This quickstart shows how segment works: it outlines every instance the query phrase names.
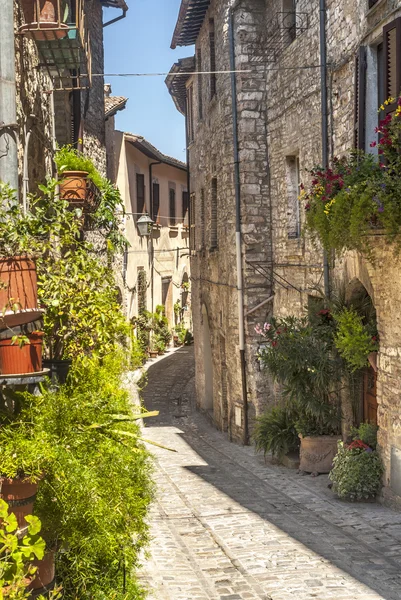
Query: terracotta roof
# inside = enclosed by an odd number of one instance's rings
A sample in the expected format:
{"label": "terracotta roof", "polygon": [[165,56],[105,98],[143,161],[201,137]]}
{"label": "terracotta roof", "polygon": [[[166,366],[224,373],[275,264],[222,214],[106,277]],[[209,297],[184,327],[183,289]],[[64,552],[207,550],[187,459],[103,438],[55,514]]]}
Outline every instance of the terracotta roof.
{"label": "terracotta roof", "polygon": [[182,170],[187,171],[187,167],[186,163],[172,157],[166,155],[161,152],[149,142],[142,136],[137,135],[129,133],[124,133],[124,139],[130,143],[148,157],[154,160],[174,167]]}
{"label": "terracotta roof", "polygon": [[105,119],[109,118],[115,115],[118,111],[126,109],[127,98],[118,96],[105,96]]}
{"label": "terracotta roof", "polygon": [[191,74],[195,69],[195,56],[183,58],[173,65],[165,81],[168,89],[172,97],[178,111],[185,115],[186,109],[186,83]]}
{"label": "terracotta roof", "polygon": [[192,45],[195,43],[204,20],[207,11],[210,4],[210,0],[182,0],[177,22],[173,36],[171,47],[173,50],[178,46],[185,46]]}
{"label": "terracotta roof", "polygon": [[128,7],[125,1],[126,0],[101,0],[102,5],[106,7],[118,8],[124,11],[128,11]]}

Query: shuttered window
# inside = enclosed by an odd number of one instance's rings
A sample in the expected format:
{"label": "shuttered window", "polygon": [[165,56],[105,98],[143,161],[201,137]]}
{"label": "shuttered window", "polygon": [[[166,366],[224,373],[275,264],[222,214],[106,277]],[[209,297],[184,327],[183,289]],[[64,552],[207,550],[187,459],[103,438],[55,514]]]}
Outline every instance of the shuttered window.
{"label": "shuttered window", "polygon": [[[203,118],[203,75],[198,75],[198,114],[200,122]],[[197,49],[197,70],[199,73],[202,72],[202,60],[201,49]]]}
{"label": "shuttered window", "polygon": [[394,102],[385,107],[385,113],[388,114],[394,112],[397,106],[397,100],[401,91],[401,16],[383,28],[384,38],[384,59],[385,63],[384,76],[384,96],[386,100],[391,97],[395,99]]}
{"label": "shuttered window", "polygon": [[141,214],[145,211],[146,207],[145,200],[145,180],[143,174],[136,174],[136,183],[137,205],[137,214]]}
{"label": "shuttered window", "polygon": [[366,71],[367,67],[366,58],[366,47],[360,47],[355,58],[355,96],[354,119],[354,148],[364,150],[365,148],[365,134],[366,112]]}
{"label": "shuttered window", "polygon": [[205,192],[203,188],[201,189],[200,208],[200,245],[201,249],[205,249]]}
{"label": "shuttered window", "polygon": [[156,223],[160,222],[159,221],[160,199],[160,185],[157,183],[153,183],[153,189],[152,194],[153,192],[152,205],[153,203],[152,210],[152,220]]}
{"label": "shuttered window", "polygon": [[213,178],[211,184],[211,211],[210,234],[210,249],[216,249],[218,245],[218,197],[217,178]]}
{"label": "shuttered window", "polygon": [[188,225],[188,221],[189,201],[189,196],[187,191],[183,191],[182,194],[182,213],[183,221],[184,225]]}
{"label": "shuttered window", "polygon": [[175,226],[176,224],[176,194],[174,189],[170,188],[169,193],[169,222],[170,226]]}
{"label": "shuttered window", "polygon": [[193,85],[190,85],[187,89],[187,117],[186,121],[187,127],[187,133],[188,143],[194,142],[194,125],[193,102]]}
{"label": "shuttered window", "polygon": [[210,98],[212,99],[216,94],[216,63],[215,40],[215,30],[214,21],[212,18],[209,23],[209,40],[210,62]]}
{"label": "shuttered window", "polygon": [[195,216],[195,195],[193,192],[190,197],[190,249],[194,251],[196,248],[196,234],[195,223],[196,225]]}

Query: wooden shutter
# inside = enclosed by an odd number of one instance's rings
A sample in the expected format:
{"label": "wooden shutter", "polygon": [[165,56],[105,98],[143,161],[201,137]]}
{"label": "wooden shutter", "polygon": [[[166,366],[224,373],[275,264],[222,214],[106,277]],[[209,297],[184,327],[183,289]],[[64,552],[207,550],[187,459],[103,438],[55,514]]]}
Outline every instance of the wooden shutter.
{"label": "wooden shutter", "polygon": [[144,212],[146,207],[145,204],[145,182],[144,175],[142,174],[136,174],[136,181],[137,203],[137,211],[138,215],[143,213]]}
{"label": "wooden shutter", "polygon": [[395,98],[395,102],[388,105],[385,109],[386,114],[394,112],[397,106],[397,100],[401,92],[401,16],[384,27],[383,31],[384,39],[384,63],[385,67],[384,80],[384,96],[386,100],[390,97]]}
{"label": "wooden shutter", "polygon": [[213,249],[217,248],[218,244],[218,209],[217,205],[218,201],[217,194],[217,178],[213,178],[211,185],[211,217],[210,240],[210,248]]}
{"label": "wooden shutter", "polygon": [[367,67],[366,56],[366,47],[360,47],[356,55],[355,62],[355,96],[354,119],[354,146],[356,149],[365,150],[365,134],[366,112],[366,71]]}
{"label": "wooden shutter", "polygon": [[176,224],[176,207],[175,194],[175,190],[171,188],[170,187],[169,194],[169,208],[170,226],[175,226]]}
{"label": "wooden shutter", "polygon": [[152,201],[153,205],[152,210],[152,220],[156,223],[160,222],[159,221],[160,197],[160,185],[157,183],[153,183],[153,188]]}
{"label": "wooden shutter", "polygon": [[182,211],[183,223],[188,226],[188,221],[189,201],[189,196],[187,191],[183,191],[182,194]]}
{"label": "wooden shutter", "polygon": [[215,96],[216,92],[216,63],[215,40],[215,33],[214,20],[210,20],[209,25],[209,38],[210,60],[210,72],[211,70],[210,79],[210,97],[211,99]]}

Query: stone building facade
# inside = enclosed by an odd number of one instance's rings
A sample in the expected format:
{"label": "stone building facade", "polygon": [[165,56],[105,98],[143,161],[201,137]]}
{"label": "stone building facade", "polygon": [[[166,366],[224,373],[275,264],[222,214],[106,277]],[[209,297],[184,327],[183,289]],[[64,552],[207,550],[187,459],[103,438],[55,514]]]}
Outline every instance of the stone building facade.
{"label": "stone building facade", "polygon": [[[304,315],[325,278],[323,252],[301,233],[306,219],[298,199],[300,182],[308,183],[310,170],[322,161],[321,59],[319,37],[319,3],[309,0],[218,1],[183,0],[173,40],[173,46],[196,42],[191,71],[230,70],[228,21],[233,10],[236,70],[237,94],[240,181],[242,196],[242,262],[244,269],[245,313],[273,294],[275,298],[246,319],[248,400],[252,411],[258,414],[266,403],[276,401],[275,390],[260,378],[254,356],[258,345],[253,326],[272,315]],[[238,354],[238,319],[236,299],[234,199],[233,118],[230,74],[200,75],[175,78],[175,74],[189,70],[183,59],[175,64],[167,82],[178,109],[187,114],[188,148],[193,204],[192,270],[194,295],[193,302],[196,343],[198,404],[202,407],[210,401],[216,424],[227,429],[222,398],[232,411],[241,403],[241,381]],[[359,147],[375,153],[369,143],[377,141],[378,107],[389,94],[384,85],[386,69],[396,75],[397,86],[401,84],[400,0],[326,0],[326,12],[329,161],[355,146],[356,136]],[[360,420],[378,419],[380,448],[385,467],[383,496],[389,501],[401,503],[401,325],[398,308],[401,296],[398,272],[401,264],[380,235],[375,238],[378,258],[374,266],[354,252],[328,258],[331,288],[344,287],[349,298],[366,290],[375,306],[380,340],[377,377],[365,381],[376,401],[375,416],[367,415],[362,395],[360,399]],[[211,229],[216,226],[211,208],[213,179],[217,179],[217,219],[218,249],[210,247]],[[383,50],[384,31],[388,31],[394,48],[390,66]],[[242,433],[228,424],[234,440]],[[209,59],[214,44],[215,63]],[[216,94],[211,94],[210,85],[216,85]],[[206,364],[208,352],[212,359]]]}

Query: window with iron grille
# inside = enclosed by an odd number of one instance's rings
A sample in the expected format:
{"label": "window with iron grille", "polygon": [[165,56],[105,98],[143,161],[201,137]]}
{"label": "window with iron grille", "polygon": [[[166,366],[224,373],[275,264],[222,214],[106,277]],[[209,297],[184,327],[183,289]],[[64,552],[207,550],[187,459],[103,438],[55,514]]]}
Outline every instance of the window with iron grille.
{"label": "window with iron grille", "polygon": [[145,200],[145,179],[143,174],[136,174],[136,183],[137,205],[137,214],[141,214],[145,211],[146,207]]}
{"label": "window with iron grille", "polygon": [[[198,75],[198,112],[200,122],[203,118],[203,77],[202,75]],[[197,49],[197,71],[200,73],[202,70],[202,60],[201,49]]]}
{"label": "window with iron grille", "polygon": [[292,43],[295,39],[297,34],[296,23],[296,0],[283,0],[282,7],[282,21],[281,26],[284,31],[284,40],[286,46]]}
{"label": "window with iron grille", "polygon": [[209,22],[209,40],[210,62],[210,98],[212,99],[216,94],[216,62],[215,39],[215,28],[214,21],[212,18]]}
{"label": "window with iron grille", "polygon": [[187,102],[186,109],[187,113],[186,115],[187,133],[188,143],[194,142],[194,124],[193,101],[193,85],[190,85],[187,89]]}
{"label": "window with iron grille", "polygon": [[169,191],[169,222],[170,226],[175,226],[176,224],[176,193],[174,189],[170,188]]}
{"label": "window with iron grille", "polygon": [[189,203],[189,196],[187,191],[183,191],[182,194],[182,213],[183,221],[184,225],[188,225],[188,221]]}
{"label": "window with iron grille", "polygon": [[153,183],[152,200],[152,220],[156,223],[160,222],[159,221],[160,199],[160,187],[159,183]]}
{"label": "window with iron grille", "polygon": [[190,196],[190,249],[195,252],[196,246],[196,231],[195,226],[196,222],[195,217],[195,195],[193,192]]}
{"label": "window with iron grille", "polygon": [[210,234],[210,249],[216,249],[218,245],[218,197],[217,178],[213,178],[211,182],[211,211]]}

